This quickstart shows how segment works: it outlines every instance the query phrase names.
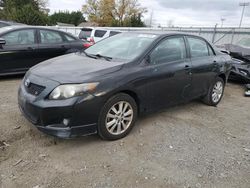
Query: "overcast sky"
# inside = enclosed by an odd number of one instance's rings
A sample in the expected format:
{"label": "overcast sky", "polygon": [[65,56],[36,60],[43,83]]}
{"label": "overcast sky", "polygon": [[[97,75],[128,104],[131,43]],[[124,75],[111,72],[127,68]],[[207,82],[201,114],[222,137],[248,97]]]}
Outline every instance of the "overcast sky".
{"label": "overcast sky", "polygon": [[[217,23],[221,26],[221,18],[225,18],[224,26],[237,26],[239,25],[242,8],[243,7],[239,7],[239,0],[140,0],[141,4],[148,9],[148,13],[144,17],[147,23],[149,21],[150,15],[153,14],[153,21],[154,25],[167,26],[171,22],[176,26],[213,26]],[[80,10],[82,5],[86,1],[82,0],[49,0],[49,7],[52,12],[60,10],[67,10],[71,11],[76,10]],[[242,26],[250,26],[250,7],[246,7],[244,20]]]}

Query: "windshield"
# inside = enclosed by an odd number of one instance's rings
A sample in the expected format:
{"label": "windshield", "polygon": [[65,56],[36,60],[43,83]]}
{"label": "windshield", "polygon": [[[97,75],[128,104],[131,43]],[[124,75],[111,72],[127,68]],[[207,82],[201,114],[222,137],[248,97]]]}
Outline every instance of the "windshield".
{"label": "windshield", "polygon": [[249,47],[250,49],[250,38],[244,38],[240,40],[237,44],[240,46]]}
{"label": "windshield", "polygon": [[150,44],[155,40],[157,36],[152,34],[147,34],[127,33],[122,33],[124,34],[119,34],[101,41],[92,46],[86,50],[84,51],[88,54],[93,55],[105,56],[113,59],[132,60],[141,55],[144,50],[149,47]]}

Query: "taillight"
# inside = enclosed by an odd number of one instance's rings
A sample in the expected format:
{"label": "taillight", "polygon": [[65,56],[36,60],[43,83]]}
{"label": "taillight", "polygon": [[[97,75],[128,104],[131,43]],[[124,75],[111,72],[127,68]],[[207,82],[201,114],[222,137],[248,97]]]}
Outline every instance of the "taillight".
{"label": "taillight", "polygon": [[84,43],[83,46],[84,48],[88,48],[94,44],[90,43]]}
{"label": "taillight", "polygon": [[95,44],[94,38],[93,37],[87,38],[87,41],[89,41],[83,44],[84,48],[88,48],[93,45]]}

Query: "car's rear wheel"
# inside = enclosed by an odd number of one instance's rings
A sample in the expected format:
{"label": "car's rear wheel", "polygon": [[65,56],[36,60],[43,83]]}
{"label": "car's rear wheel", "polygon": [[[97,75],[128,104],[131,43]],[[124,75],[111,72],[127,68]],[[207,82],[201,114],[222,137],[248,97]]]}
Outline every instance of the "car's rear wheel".
{"label": "car's rear wheel", "polygon": [[106,103],[103,108],[99,119],[98,128],[98,134],[99,134],[101,138],[108,140],[115,140],[120,139],[126,136],[132,129],[135,123],[137,116],[137,105],[134,99],[130,96],[126,94],[122,93],[120,93],[110,98]]}
{"label": "car's rear wheel", "polygon": [[208,105],[213,106],[217,106],[221,100],[223,96],[224,92],[225,83],[223,79],[219,77],[218,77],[211,86],[209,90],[207,95],[203,98],[204,103],[206,103]]}

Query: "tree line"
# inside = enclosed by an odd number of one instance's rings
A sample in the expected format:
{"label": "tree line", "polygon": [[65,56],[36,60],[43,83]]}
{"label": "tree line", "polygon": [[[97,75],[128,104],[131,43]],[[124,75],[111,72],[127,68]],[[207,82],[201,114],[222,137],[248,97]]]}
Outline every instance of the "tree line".
{"label": "tree line", "polygon": [[0,0],[0,20],[9,20],[26,24],[31,25],[54,25],[58,22],[72,24],[76,26],[81,23],[86,21],[85,16],[90,22],[94,22],[101,26],[116,26],[123,27],[121,26],[134,27],[141,27],[145,25],[142,20],[142,16],[147,10],[141,6],[137,0],[86,0],[85,4],[82,7],[82,11],[75,11],[71,12],[67,11],[62,11],[56,12],[50,15],[47,8],[47,0]]}
{"label": "tree line", "polygon": [[83,6],[82,10],[85,15],[87,16],[90,21],[98,23],[101,26],[116,26],[121,27],[125,26],[130,27],[139,27],[144,26],[144,24],[142,20],[142,15],[147,12],[147,9],[141,6],[138,0],[86,0],[86,2]]}

